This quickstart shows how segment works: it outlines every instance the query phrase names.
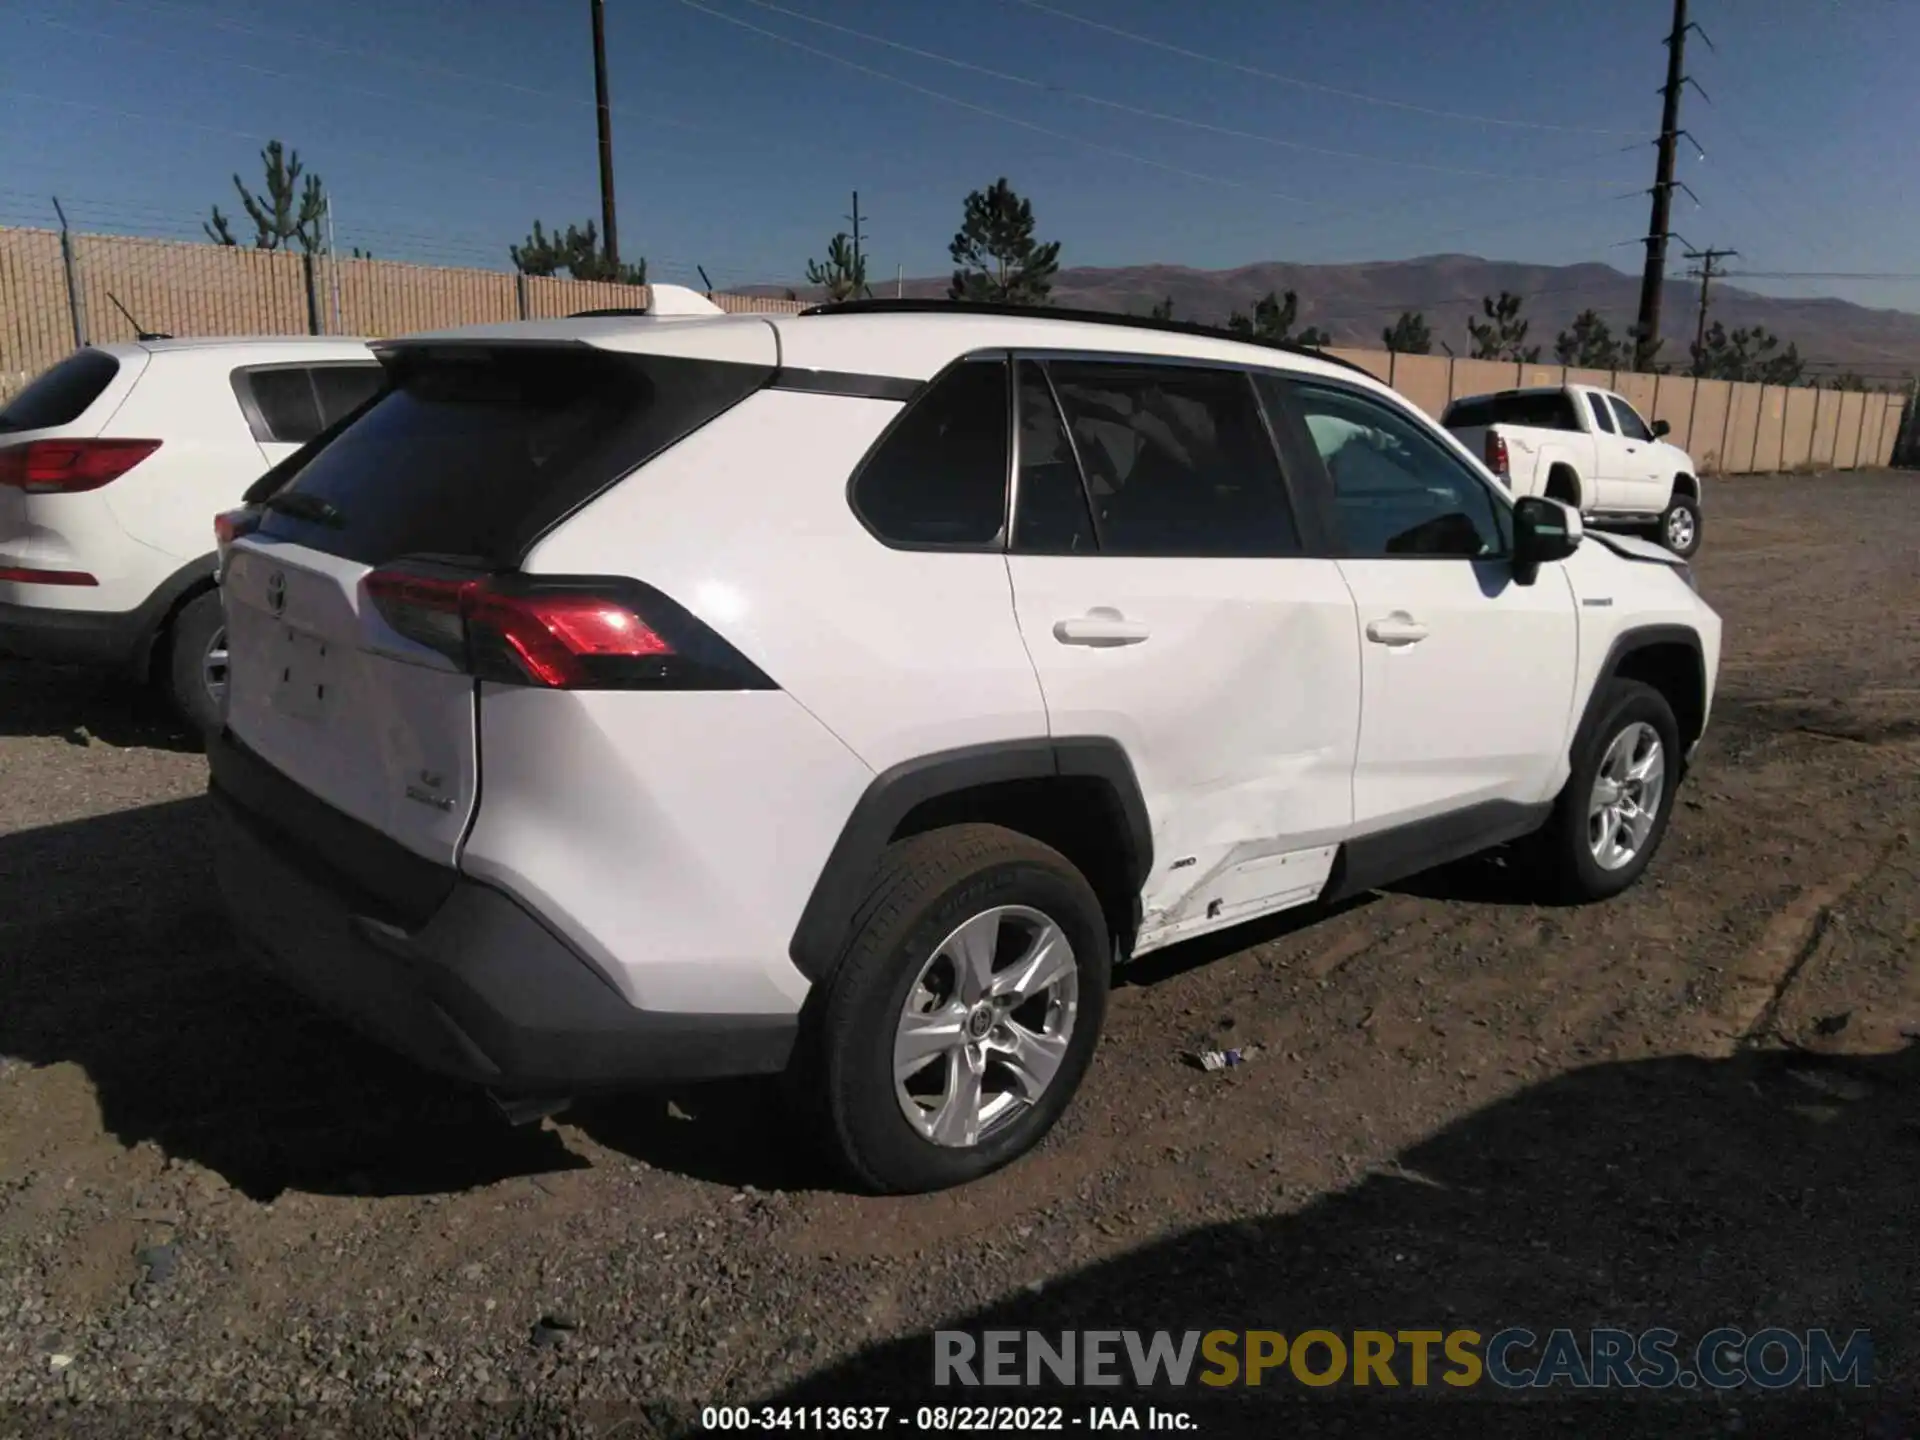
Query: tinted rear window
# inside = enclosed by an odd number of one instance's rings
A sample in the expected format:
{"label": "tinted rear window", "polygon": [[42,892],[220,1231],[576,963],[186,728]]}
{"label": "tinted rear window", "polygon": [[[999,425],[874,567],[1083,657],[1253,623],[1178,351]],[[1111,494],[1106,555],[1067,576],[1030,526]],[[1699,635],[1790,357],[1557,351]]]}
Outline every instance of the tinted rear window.
{"label": "tinted rear window", "polygon": [[89,348],[78,351],[41,374],[0,411],[0,431],[32,430],[74,423],[99,398],[117,374],[120,362],[105,352]]}
{"label": "tinted rear window", "polygon": [[1549,429],[1575,431],[1581,429],[1571,398],[1563,392],[1501,394],[1458,402],[1447,410],[1445,423],[1448,428],[1467,428],[1503,424]]}
{"label": "tinted rear window", "polygon": [[768,368],[664,357],[615,355],[589,348],[450,349],[398,358],[392,390],[299,466],[284,489],[326,502],[333,514],[323,522],[270,510],[261,533],[372,565],[415,553],[447,556],[495,567],[515,566],[541,534],[614,481],[759,389],[772,374]]}

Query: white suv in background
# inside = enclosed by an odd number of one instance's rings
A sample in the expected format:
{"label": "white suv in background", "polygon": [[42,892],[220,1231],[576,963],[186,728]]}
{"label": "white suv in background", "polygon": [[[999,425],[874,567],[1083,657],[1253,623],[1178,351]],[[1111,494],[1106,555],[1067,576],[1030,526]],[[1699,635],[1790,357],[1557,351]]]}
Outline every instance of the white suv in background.
{"label": "white suv in background", "polygon": [[224,560],[232,665],[227,729],[210,744],[223,892],[246,945],[299,987],[424,1065],[489,1086],[523,1113],[593,1089],[786,1071],[853,1178],[883,1191],[948,1186],[1006,1163],[1045,1135],[1080,1083],[1101,1027],[1113,964],[1286,907],[1350,895],[1503,842],[1561,896],[1603,898],[1631,885],[1652,858],[1710,708],[1722,631],[1678,559],[1642,539],[1582,535],[1578,513],[1540,496],[1511,501],[1472,455],[1383,385],[1340,363],[1176,325],[1031,310],[870,301],[787,316],[576,319],[460,329],[379,346],[392,386],[364,415],[257,487]]}
{"label": "white suv in background", "polygon": [[370,397],[382,381],[381,369],[361,340],[303,339],[154,340],[83,348],[42,374],[0,410],[0,650],[31,658],[108,668],[162,681],[184,716],[199,727],[217,727],[226,656],[214,579],[214,519],[270,467]]}

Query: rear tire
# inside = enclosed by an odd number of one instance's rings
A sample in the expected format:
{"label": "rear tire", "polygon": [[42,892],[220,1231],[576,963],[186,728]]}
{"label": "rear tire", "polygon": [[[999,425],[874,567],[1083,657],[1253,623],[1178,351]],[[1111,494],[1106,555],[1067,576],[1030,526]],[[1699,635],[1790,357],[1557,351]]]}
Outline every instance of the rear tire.
{"label": "rear tire", "polygon": [[1646,870],[1665,835],[1682,771],[1678,727],[1671,706],[1659,691],[1641,681],[1614,679],[1595,698],[1596,723],[1581,728],[1568,779],[1545,826],[1521,845],[1548,899],[1579,904],[1609,898],[1630,888]]}
{"label": "rear tire", "polygon": [[1682,558],[1691,558],[1700,548],[1702,536],[1702,517],[1698,502],[1689,497],[1675,494],[1659,523],[1657,538],[1661,544]]}
{"label": "rear tire", "polygon": [[1006,1165],[1038,1144],[1066,1109],[1086,1073],[1103,1023],[1109,976],[1109,939],[1100,904],[1085,877],[1060,853],[1026,836],[992,825],[965,823],[897,841],[884,851],[853,922],[851,938],[813,1016],[794,1077],[844,1170],[861,1187],[884,1193],[926,1192],[964,1183]]}
{"label": "rear tire", "polygon": [[227,663],[224,614],[219,590],[209,590],[193,597],[177,612],[167,633],[165,648],[165,676],[169,699],[176,712],[200,735],[216,735],[224,723]]}

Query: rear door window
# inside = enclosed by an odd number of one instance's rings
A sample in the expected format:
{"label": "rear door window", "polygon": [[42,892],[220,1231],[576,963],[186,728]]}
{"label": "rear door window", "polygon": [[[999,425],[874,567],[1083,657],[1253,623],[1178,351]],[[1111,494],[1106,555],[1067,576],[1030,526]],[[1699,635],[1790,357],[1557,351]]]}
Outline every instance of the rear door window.
{"label": "rear door window", "polygon": [[119,371],[120,362],[111,355],[93,348],[83,348],[46,370],[0,410],[0,432],[34,430],[72,424],[106,391]]}
{"label": "rear door window", "polygon": [[1236,370],[1130,363],[1064,361],[1047,364],[1085,482],[1101,552],[1140,556],[1291,556],[1303,553],[1277,458],[1248,375]]}
{"label": "rear door window", "polygon": [[260,533],[375,566],[403,555],[434,555],[495,568],[514,566],[546,530],[631,471],[763,387],[772,374],[770,367],[565,347],[489,348],[474,346],[397,355],[391,389],[341,432],[297,463],[287,484],[274,490]]}
{"label": "rear door window", "polygon": [[1615,424],[1603,397],[1595,392],[1587,392],[1587,398],[1599,430],[1604,433],[1611,434],[1615,433]]}
{"label": "rear door window", "polygon": [[1076,457],[1044,369],[1036,362],[1025,360],[1018,362],[1020,445],[1013,549],[1026,554],[1086,554],[1098,549],[1089,503]]}

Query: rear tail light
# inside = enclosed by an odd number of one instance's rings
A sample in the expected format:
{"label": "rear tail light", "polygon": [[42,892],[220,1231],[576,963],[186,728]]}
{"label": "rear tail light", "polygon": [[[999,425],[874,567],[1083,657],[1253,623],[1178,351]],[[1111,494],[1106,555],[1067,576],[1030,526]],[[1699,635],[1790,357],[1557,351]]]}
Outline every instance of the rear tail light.
{"label": "rear tail light", "polygon": [[160,448],[160,440],[113,439],[38,440],[0,450],[0,483],[33,493],[77,493],[97,489],[120,477]]}
{"label": "rear tail light", "polygon": [[1511,468],[1507,443],[1503,437],[1493,430],[1489,430],[1485,436],[1484,458],[1487,468],[1504,480],[1508,475]]}
{"label": "rear tail light", "polygon": [[375,571],[365,579],[368,595],[380,615],[396,632],[443,655],[478,679],[504,684],[555,689],[736,690],[776,688],[771,680],[720,636],[664,594],[635,580],[588,577],[483,576],[428,564],[402,564]]}
{"label": "rear tail light", "polygon": [[256,530],[261,522],[262,512],[252,507],[243,507],[217,514],[214,518],[213,527],[216,544],[216,580],[222,574],[229,551],[234,541]]}

